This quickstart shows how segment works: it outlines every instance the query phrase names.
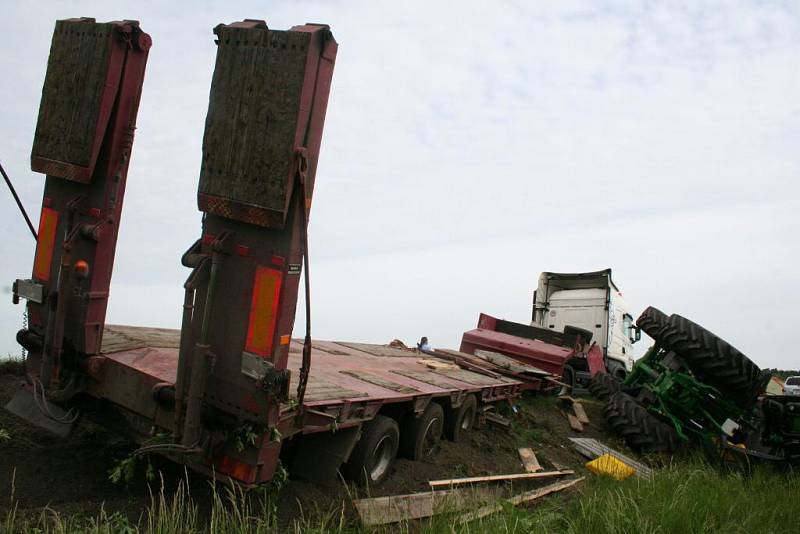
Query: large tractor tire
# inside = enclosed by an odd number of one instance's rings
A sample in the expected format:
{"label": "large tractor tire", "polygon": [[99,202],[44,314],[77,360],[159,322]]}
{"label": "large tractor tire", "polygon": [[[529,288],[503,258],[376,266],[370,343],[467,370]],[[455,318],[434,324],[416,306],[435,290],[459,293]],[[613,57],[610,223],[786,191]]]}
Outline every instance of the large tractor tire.
{"label": "large tractor tire", "polygon": [[632,449],[643,452],[674,452],[680,445],[678,434],[672,426],[658,419],[636,402],[634,398],[624,392],[617,392],[610,399],[604,410],[605,419],[614,432],[621,436]]}
{"label": "large tractor tire", "polygon": [[669,316],[653,306],[650,306],[644,310],[636,322],[637,326],[659,344],[661,341],[661,332],[667,324],[669,319]]}
{"label": "large tractor tire", "polygon": [[699,380],[716,388],[733,402],[742,408],[747,409],[752,406],[764,385],[764,380],[760,369],[746,356],[730,344],[693,322],[676,314],[671,316],[661,334],[666,343],[684,362]]}
{"label": "large tractor tire", "polygon": [[599,373],[594,375],[589,383],[588,388],[591,395],[600,400],[607,400],[616,393],[620,391],[621,386],[620,381],[609,373]]}

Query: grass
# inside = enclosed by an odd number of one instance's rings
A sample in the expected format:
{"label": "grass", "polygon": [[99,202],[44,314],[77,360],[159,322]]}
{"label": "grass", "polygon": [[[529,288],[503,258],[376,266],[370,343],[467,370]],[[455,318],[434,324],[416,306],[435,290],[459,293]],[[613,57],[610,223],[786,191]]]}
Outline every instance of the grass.
{"label": "grass", "polygon": [[9,354],[6,357],[0,356],[0,375],[15,375],[20,376],[24,375],[25,370],[24,365],[24,359],[20,356],[16,356]]}
{"label": "grass", "polygon": [[236,533],[301,532],[306,533],[419,532],[432,534],[456,532],[479,533],[485,532],[518,533],[536,532],[591,533],[752,532],[794,532],[800,515],[800,476],[796,473],[777,473],[767,468],[757,469],[750,475],[720,471],[695,458],[681,465],[673,465],[658,471],[652,482],[633,478],[620,482],[595,476],[586,480],[580,490],[549,498],[530,508],[507,507],[500,513],[466,525],[456,526],[457,513],[444,513],[422,523],[406,522],[366,531],[350,518],[343,503],[342,509],[320,517],[306,517],[304,513],[291,524],[278,526],[274,491],[264,490],[254,499],[238,490],[225,488],[214,493],[210,511],[200,511],[183,484],[171,496],[162,492],[152,496],[150,505],[137,521],[100,509],[95,517],[63,516],[47,508],[34,517],[24,517],[12,508],[0,525],[4,531],[41,534],[102,533],[120,532],[156,534],[177,533]]}

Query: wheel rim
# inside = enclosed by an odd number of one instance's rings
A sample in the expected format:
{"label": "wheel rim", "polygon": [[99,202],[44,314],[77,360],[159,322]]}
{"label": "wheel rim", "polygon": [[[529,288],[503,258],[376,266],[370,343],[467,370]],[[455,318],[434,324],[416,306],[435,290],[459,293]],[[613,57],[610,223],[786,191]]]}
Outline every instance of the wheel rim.
{"label": "wheel rim", "polygon": [[379,480],[387,471],[392,459],[392,441],[390,435],[384,435],[373,450],[373,463],[372,468],[370,471],[370,478],[373,482]]}
{"label": "wheel rim", "polygon": [[440,439],[441,433],[441,419],[437,417],[431,419],[425,429],[423,440],[423,456],[430,456],[434,451]]}
{"label": "wheel rim", "polygon": [[468,431],[472,427],[474,416],[474,409],[470,408],[465,413],[460,426],[461,430]]}

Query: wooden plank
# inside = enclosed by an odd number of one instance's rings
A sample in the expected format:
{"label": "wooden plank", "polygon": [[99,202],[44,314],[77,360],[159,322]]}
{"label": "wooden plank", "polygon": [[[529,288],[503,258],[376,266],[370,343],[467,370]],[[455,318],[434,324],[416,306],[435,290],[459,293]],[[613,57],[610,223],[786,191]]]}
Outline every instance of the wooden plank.
{"label": "wooden plank", "polygon": [[519,448],[518,453],[521,460],[525,469],[529,473],[534,473],[542,470],[543,469],[538,460],[534,452],[531,448]]}
{"label": "wooden plank", "polygon": [[524,480],[562,476],[570,474],[574,474],[574,470],[562,470],[558,471],[552,471],[533,473],[523,473],[500,475],[493,475],[477,477],[473,477],[439,480],[429,481],[429,486],[433,488],[445,486],[453,486],[476,483],[500,481],[520,480]]}
{"label": "wooden plank", "polygon": [[404,394],[410,394],[419,393],[418,389],[387,380],[377,375],[361,371],[360,372],[348,371],[344,370],[339,372],[341,373],[363,381],[369,383]]}
{"label": "wooden plank", "polygon": [[309,33],[219,26],[214,30],[218,36],[217,59],[211,88],[204,140],[199,192],[283,213],[286,208],[286,196],[292,187],[289,179],[299,115],[300,95],[303,87],[310,37]]}
{"label": "wooden plank", "polygon": [[636,476],[644,479],[650,479],[653,475],[653,470],[641,463],[611,448],[592,438],[568,438],[579,453],[590,459],[596,458],[604,454],[609,454],[630,466],[636,469]]}
{"label": "wooden plank", "polygon": [[458,365],[451,363],[444,362],[432,359],[421,359],[416,362],[426,366],[431,369],[438,370],[459,370],[460,368]]}
{"label": "wooden plank", "polygon": [[563,416],[567,418],[569,424],[572,429],[578,432],[583,432],[583,426],[577,418],[576,416],[563,410],[558,407],[558,410]]}
{"label": "wooden plank", "polygon": [[391,370],[390,372],[440,388],[447,390],[456,390],[460,387],[448,381],[438,379],[440,375],[439,375],[430,370],[413,371]]}
{"label": "wooden plank", "polygon": [[433,369],[434,372],[443,376],[450,378],[469,384],[477,386],[500,385],[500,384],[509,383],[509,379],[499,376],[497,378],[493,378],[468,370],[459,368],[453,369],[447,368],[449,369]]}
{"label": "wooden plank", "polygon": [[353,503],[363,525],[371,526],[427,517],[431,516],[441,510],[454,511],[462,510],[488,500],[499,497],[500,493],[496,489],[486,488],[478,489],[459,489],[438,491],[353,500]]}
{"label": "wooden plank", "polygon": [[[582,481],[584,477],[550,485],[523,493],[506,500],[509,504],[516,505],[533,501],[553,493],[569,488]],[[464,524],[487,516],[502,510],[502,503],[493,503],[459,518],[458,523]]]}
{"label": "wooden plank", "polygon": [[576,415],[578,421],[582,424],[589,424],[589,419],[582,404],[576,401],[577,402],[573,402],[573,409]]}

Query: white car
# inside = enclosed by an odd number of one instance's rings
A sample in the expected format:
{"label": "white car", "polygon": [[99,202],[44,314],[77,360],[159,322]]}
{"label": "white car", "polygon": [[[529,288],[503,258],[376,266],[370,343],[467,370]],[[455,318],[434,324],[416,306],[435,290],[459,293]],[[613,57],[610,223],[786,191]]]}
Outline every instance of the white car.
{"label": "white car", "polygon": [[784,395],[795,395],[800,396],[800,376],[789,376],[785,381],[783,387],[783,391]]}

